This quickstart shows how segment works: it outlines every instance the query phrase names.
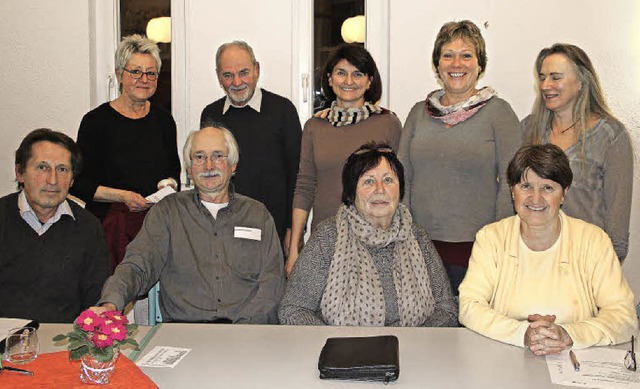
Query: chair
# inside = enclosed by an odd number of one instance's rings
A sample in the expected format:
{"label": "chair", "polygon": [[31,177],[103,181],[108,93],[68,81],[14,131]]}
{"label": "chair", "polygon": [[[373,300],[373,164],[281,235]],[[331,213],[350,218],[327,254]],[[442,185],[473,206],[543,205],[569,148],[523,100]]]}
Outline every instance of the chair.
{"label": "chair", "polygon": [[162,323],[163,320],[159,304],[159,299],[160,283],[159,281],[149,290],[148,297],[148,325],[155,325],[158,323]]}

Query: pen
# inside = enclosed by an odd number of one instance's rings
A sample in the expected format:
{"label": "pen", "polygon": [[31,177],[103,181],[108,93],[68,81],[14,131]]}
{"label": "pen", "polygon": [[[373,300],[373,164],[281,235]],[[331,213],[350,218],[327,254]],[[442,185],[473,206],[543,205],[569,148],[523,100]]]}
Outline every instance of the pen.
{"label": "pen", "polygon": [[7,366],[3,366],[0,370],[4,370],[18,373],[28,375],[33,375],[35,374],[31,371],[15,368]]}
{"label": "pen", "polygon": [[580,371],[580,364],[576,357],[575,353],[572,351],[574,350],[570,350],[569,353],[570,358],[576,372]]}

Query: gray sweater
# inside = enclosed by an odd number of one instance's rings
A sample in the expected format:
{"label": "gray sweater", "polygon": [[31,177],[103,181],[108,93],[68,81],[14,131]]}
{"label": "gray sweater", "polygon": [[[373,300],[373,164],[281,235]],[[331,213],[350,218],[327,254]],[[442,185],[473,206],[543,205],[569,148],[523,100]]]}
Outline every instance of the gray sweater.
{"label": "gray sweater", "polygon": [[[327,325],[322,316],[320,304],[327,282],[330,265],[334,255],[337,236],[336,221],[334,217],[320,223],[301,253],[293,269],[283,298],[280,304],[278,315],[281,324],[298,325]],[[443,264],[425,230],[414,223],[412,227],[413,232],[423,253],[429,274],[432,291],[435,302],[435,310],[423,325],[433,327],[457,326],[458,309]],[[380,276],[385,300],[385,326],[399,326],[400,322],[396,293],[391,269],[394,246],[394,242],[384,248],[376,249],[367,247]]]}
{"label": "gray sweater", "polygon": [[[569,189],[562,207],[563,211],[570,216],[582,219],[603,229],[609,236],[620,261],[624,260],[628,252],[630,219],[634,171],[634,159],[631,139],[627,130],[618,122],[603,118],[591,129],[587,131],[583,157],[582,149],[583,145],[582,138],[564,151],[569,160],[573,175],[573,181]],[[549,129],[544,134],[543,142],[548,143]],[[522,127],[526,128],[527,117],[522,122]]]}
{"label": "gray sweater", "polygon": [[401,135],[399,157],[405,169],[406,186],[404,203],[409,207],[416,223],[425,227],[434,240],[453,242],[473,242],[477,231],[485,225],[514,214],[513,208],[505,174],[509,162],[522,143],[522,133],[518,119],[508,103],[498,97],[494,97],[471,118],[450,128],[445,128],[444,123],[429,116],[423,100],[415,104],[408,117]]}

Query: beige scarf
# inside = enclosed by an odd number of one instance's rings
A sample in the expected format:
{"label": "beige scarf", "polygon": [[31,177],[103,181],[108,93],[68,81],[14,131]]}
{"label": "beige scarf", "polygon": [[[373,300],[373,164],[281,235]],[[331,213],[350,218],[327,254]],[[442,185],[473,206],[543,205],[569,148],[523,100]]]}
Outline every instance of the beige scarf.
{"label": "beige scarf", "polygon": [[374,227],[360,215],[355,207],[342,205],[336,214],[337,238],[334,256],[330,266],[327,284],[321,300],[321,312],[326,322],[333,325],[366,326],[385,326],[385,304],[383,290],[379,274],[366,247],[379,248],[395,243],[392,265],[393,278],[397,299],[401,326],[420,326],[434,312],[435,304],[430,283],[430,278],[422,252],[412,230],[412,218],[407,208],[400,203],[393,217],[392,225],[387,230]]}

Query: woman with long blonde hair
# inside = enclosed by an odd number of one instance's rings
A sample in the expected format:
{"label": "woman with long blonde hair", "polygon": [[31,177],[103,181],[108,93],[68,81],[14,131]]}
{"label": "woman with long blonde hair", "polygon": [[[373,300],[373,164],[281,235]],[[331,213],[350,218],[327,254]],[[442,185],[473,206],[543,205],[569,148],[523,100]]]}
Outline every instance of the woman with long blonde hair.
{"label": "woman with long blonde hair", "polygon": [[535,69],[538,79],[538,95],[531,114],[522,121],[528,144],[552,143],[560,147],[568,157],[574,177],[571,193],[563,203],[563,210],[567,215],[579,218],[598,226],[607,232],[612,241],[619,260],[623,261],[628,251],[629,226],[632,194],[634,160],[631,139],[624,125],[614,117],[607,105],[595,70],[587,54],[580,48],[574,45],[557,43],[550,47],[542,49],[536,60]]}

